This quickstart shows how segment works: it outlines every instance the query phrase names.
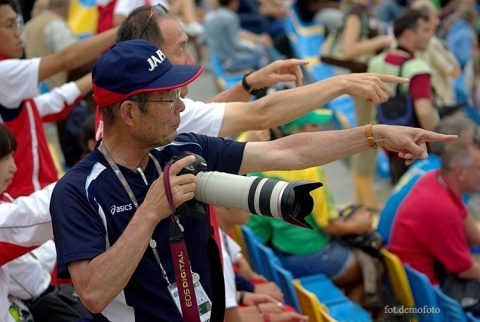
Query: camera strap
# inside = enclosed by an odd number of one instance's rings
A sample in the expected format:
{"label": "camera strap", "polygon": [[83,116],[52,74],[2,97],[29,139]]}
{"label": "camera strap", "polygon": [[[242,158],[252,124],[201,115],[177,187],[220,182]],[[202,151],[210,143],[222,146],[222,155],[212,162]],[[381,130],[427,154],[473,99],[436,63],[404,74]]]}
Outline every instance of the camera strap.
{"label": "camera strap", "polygon": [[191,271],[191,267],[183,235],[183,228],[175,216],[176,207],[173,200],[169,177],[169,170],[171,165],[169,162],[165,167],[165,172],[163,178],[164,187],[168,202],[172,212],[171,216],[171,222],[169,232],[169,238],[172,258],[172,262],[174,267],[175,278],[178,289],[178,295],[180,300],[181,310],[184,321],[200,322],[200,318],[197,303]]}
{"label": "camera strap", "polygon": [[[172,234],[174,239],[179,241],[171,248],[174,267],[175,277],[178,287],[178,293],[183,314],[185,321],[200,322],[199,312],[196,303],[195,292],[193,288],[193,284],[189,261],[183,236],[183,228],[179,222],[174,219],[175,207],[171,193],[168,171],[171,164],[167,164],[165,168],[164,183],[167,197],[172,213],[172,222],[170,228],[170,244],[172,247]],[[98,147],[126,191],[135,207],[138,208],[138,202],[130,186],[102,140]],[[169,281],[166,272],[161,263],[156,246],[156,241],[151,238],[149,244],[153,251],[156,260],[160,267],[162,273],[162,277],[167,281],[170,290],[172,286]],[[162,170],[157,159],[149,154],[157,169],[160,176],[162,174]],[[191,295],[190,302],[185,301],[186,295]],[[188,272],[186,269],[188,266]]]}

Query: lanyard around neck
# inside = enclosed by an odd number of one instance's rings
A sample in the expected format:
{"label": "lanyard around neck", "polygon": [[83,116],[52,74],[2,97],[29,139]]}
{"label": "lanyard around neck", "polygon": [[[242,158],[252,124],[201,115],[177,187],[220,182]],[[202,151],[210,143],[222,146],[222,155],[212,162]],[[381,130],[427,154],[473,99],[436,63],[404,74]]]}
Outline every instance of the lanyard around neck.
{"label": "lanyard around neck", "polygon": [[[170,229],[170,244],[172,255],[172,259],[174,267],[175,277],[177,284],[184,321],[200,321],[194,288],[191,268],[185,243],[183,236],[183,228],[178,219],[178,216],[174,216],[175,211],[175,207],[171,193],[168,173],[170,165],[165,166],[166,173],[163,178],[168,201],[172,211]],[[138,209],[138,202],[130,186],[102,140],[99,146],[100,151],[104,156],[129,196],[136,209]],[[157,242],[151,237],[149,244],[154,254],[155,259],[160,268],[163,277],[167,282],[170,287],[171,284],[165,271],[156,248]],[[155,164],[155,165],[160,176],[162,172],[159,162],[153,155],[149,154],[149,156]],[[188,294],[191,300],[187,302],[184,297],[185,294]],[[142,172],[139,172],[147,185],[146,178]]]}

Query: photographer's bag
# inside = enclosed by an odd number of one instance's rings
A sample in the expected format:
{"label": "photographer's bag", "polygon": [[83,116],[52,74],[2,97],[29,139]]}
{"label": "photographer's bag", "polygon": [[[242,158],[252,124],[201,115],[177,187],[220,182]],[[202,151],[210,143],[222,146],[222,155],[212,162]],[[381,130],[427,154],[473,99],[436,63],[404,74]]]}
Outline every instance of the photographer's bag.
{"label": "photographer's bag", "polygon": [[72,285],[68,284],[61,284],[58,286],[50,285],[46,291],[36,299],[31,301],[27,301],[27,304],[33,317],[35,322],[76,322],[85,317],[91,315],[80,300]]}

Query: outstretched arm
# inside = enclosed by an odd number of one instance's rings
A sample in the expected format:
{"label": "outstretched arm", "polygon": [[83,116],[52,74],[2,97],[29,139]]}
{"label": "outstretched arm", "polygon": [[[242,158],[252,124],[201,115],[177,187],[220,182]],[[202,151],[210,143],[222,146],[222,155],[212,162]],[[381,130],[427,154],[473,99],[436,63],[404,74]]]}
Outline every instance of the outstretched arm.
{"label": "outstretched arm", "polygon": [[394,76],[369,73],[355,73],[333,77],[314,83],[292,89],[277,92],[250,103],[227,103],[224,117],[219,136],[227,136],[250,130],[262,130],[282,125],[324,105],[329,101],[341,95],[346,94],[356,97],[364,98],[374,104],[386,101],[390,96],[391,89],[386,83],[406,83],[408,79]]}
{"label": "outstretched arm", "polygon": [[[243,174],[253,172],[272,170],[293,170],[326,164],[347,157],[365,150],[370,149],[366,137],[366,125],[345,130],[325,131],[295,134],[277,140],[266,142],[247,142],[245,149],[241,167],[239,173]],[[452,141],[456,139],[457,135],[445,135],[417,128],[385,125],[373,125],[372,130],[374,139],[377,145],[393,152],[397,152],[399,156],[405,159],[407,164],[411,164],[416,159],[420,158],[425,159],[427,155],[426,142],[441,141]]]}
{"label": "outstretched arm", "polygon": [[[303,83],[303,76],[300,67],[309,63],[307,60],[289,59],[287,60],[278,60],[266,66],[259,70],[252,73],[246,77],[247,84],[252,88],[256,89],[264,87],[270,87],[280,82],[295,82],[295,86],[301,86]],[[253,97],[242,86],[241,81],[231,88],[220,93],[211,98],[208,102],[232,102],[236,101],[245,102],[249,101]]]}
{"label": "outstretched arm", "polygon": [[70,70],[85,64],[97,58],[109,45],[113,44],[115,39],[117,28],[114,28],[99,34],[74,43],[53,54],[41,58],[38,77],[38,81],[40,82],[61,71]]}

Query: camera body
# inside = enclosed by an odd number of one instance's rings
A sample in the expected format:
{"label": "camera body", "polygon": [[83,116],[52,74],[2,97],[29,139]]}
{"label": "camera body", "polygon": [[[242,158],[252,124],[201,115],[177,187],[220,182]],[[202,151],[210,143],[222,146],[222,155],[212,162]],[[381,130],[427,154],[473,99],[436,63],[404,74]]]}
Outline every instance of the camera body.
{"label": "camera body", "polygon": [[[205,217],[206,213],[205,204],[199,201],[194,198],[188,201],[177,207],[176,214],[182,216],[189,218],[196,219],[201,219]],[[174,162],[175,162],[187,156],[191,155],[195,155],[195,161],[181,170],[178,175],[190,174],[197,175],[199,172],[207,170],[207,164],[204,158],[196,154],[186,151],[181,154],[173,158]]]}

